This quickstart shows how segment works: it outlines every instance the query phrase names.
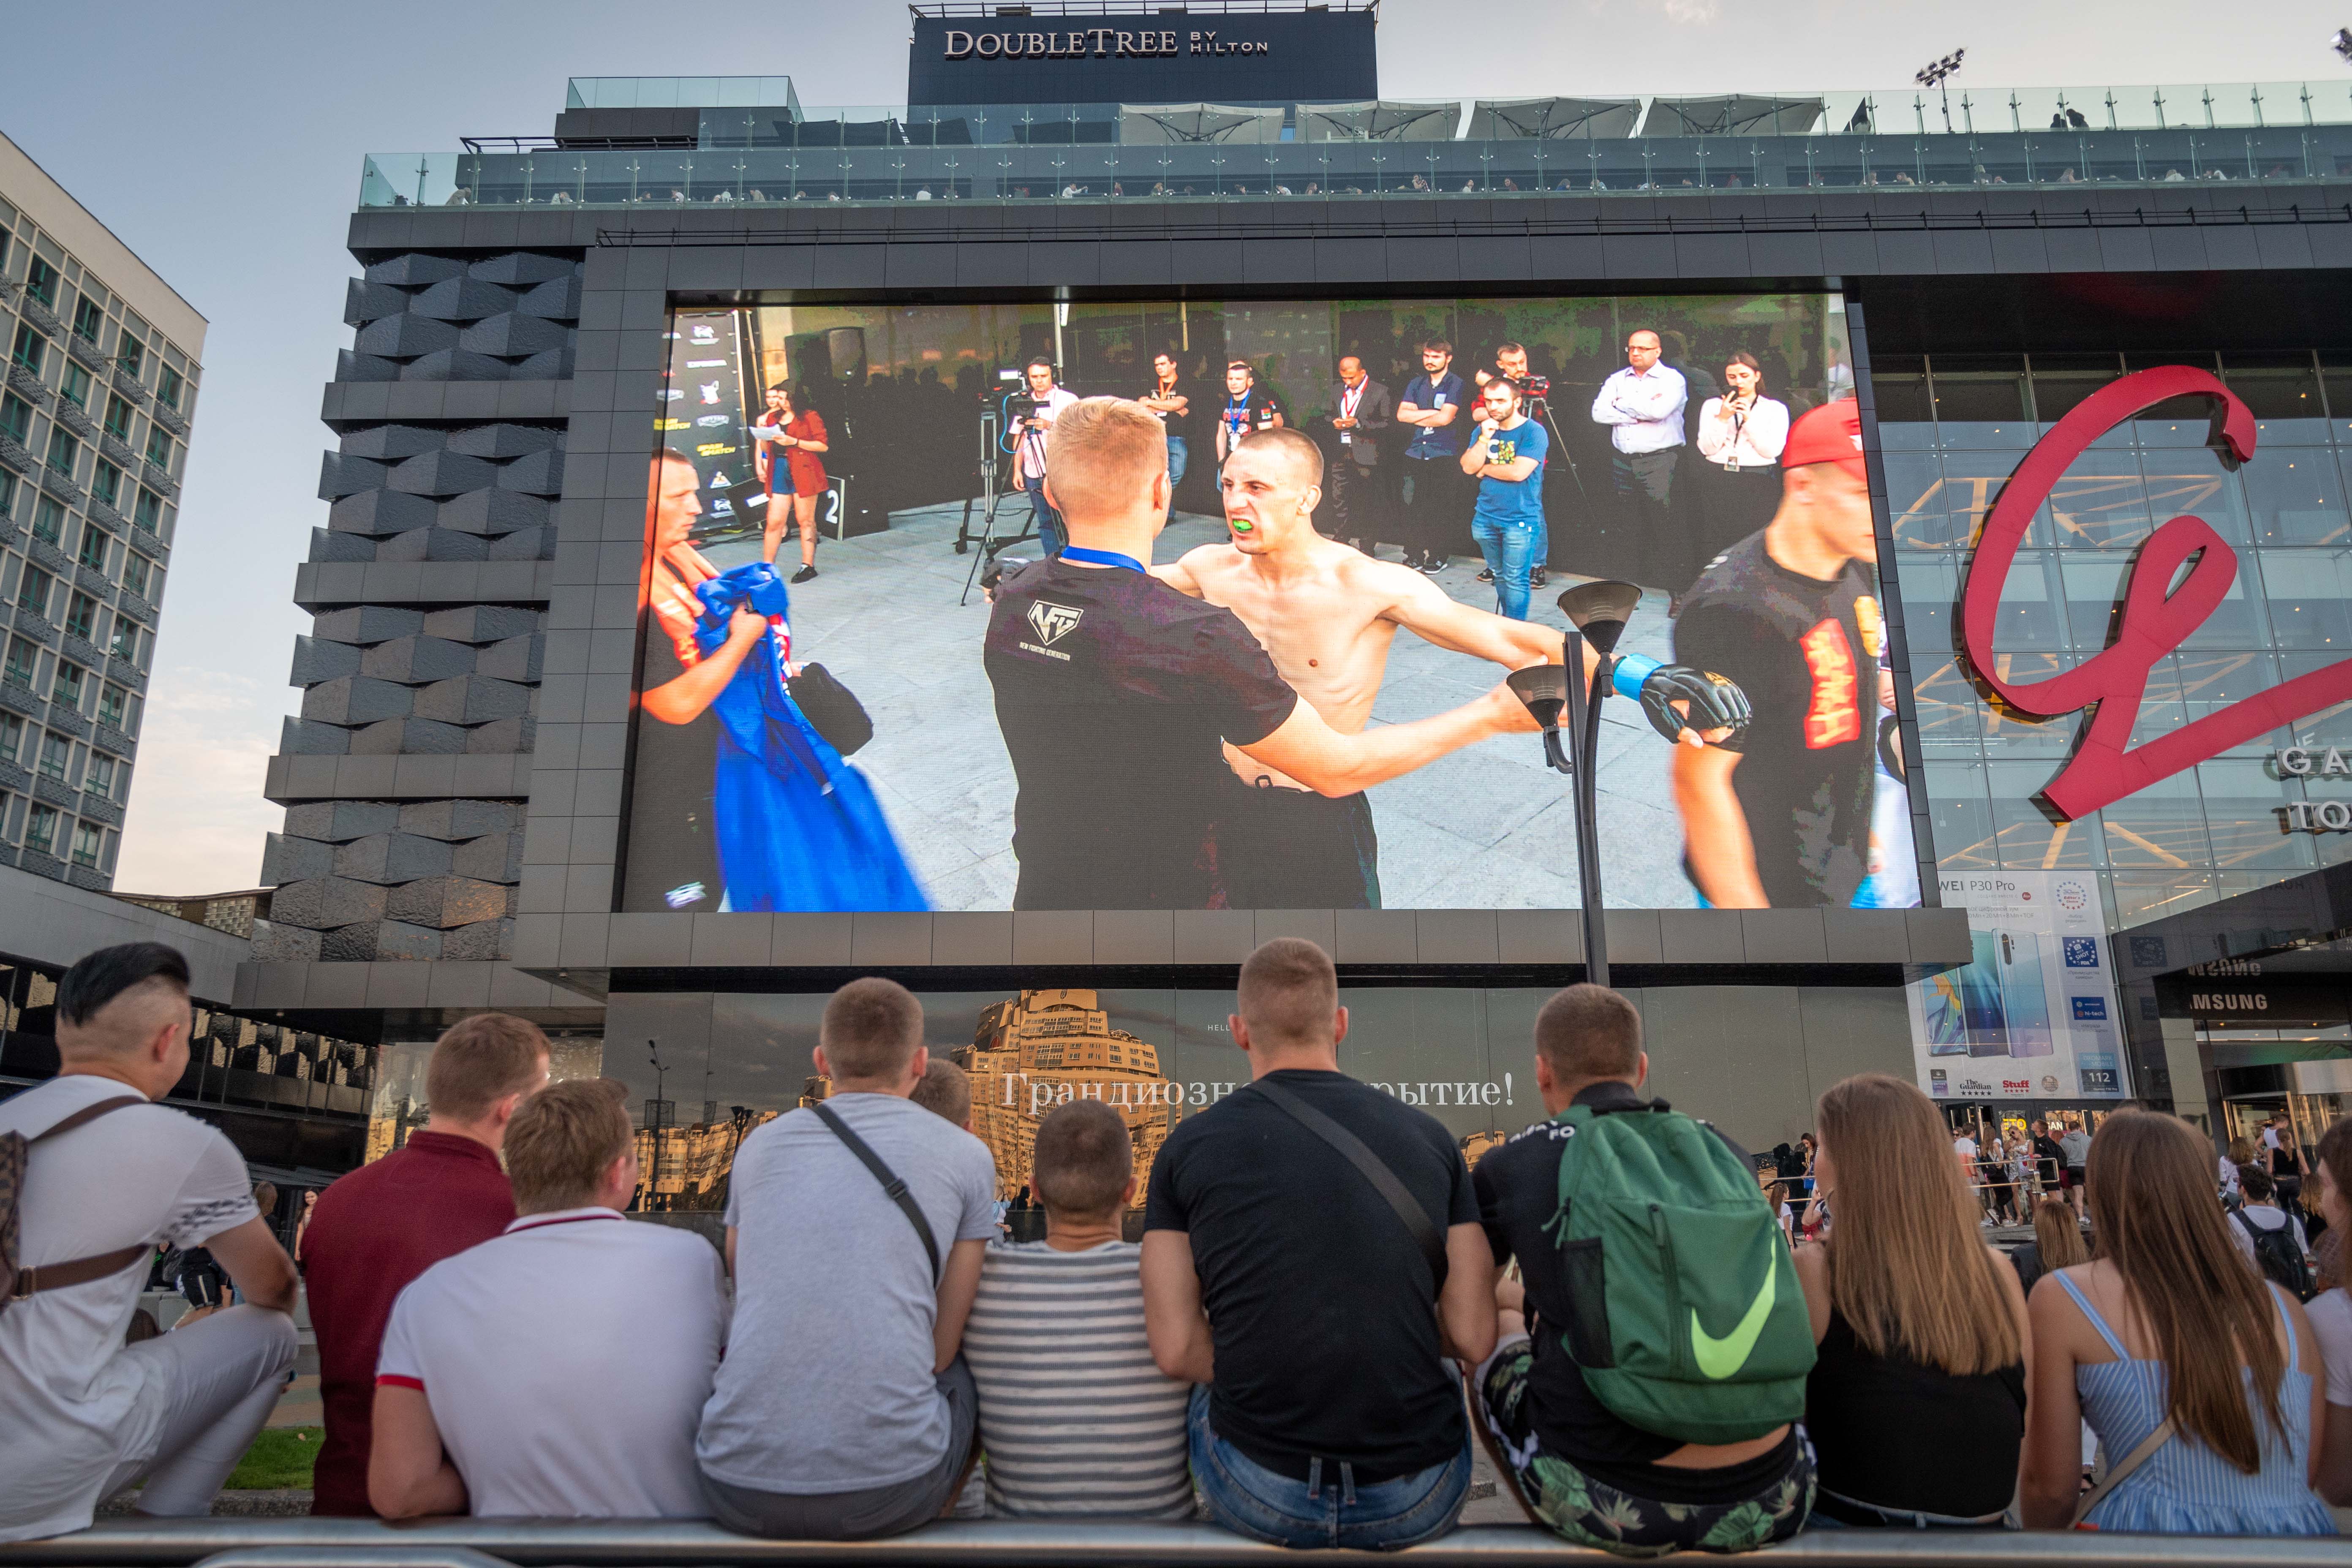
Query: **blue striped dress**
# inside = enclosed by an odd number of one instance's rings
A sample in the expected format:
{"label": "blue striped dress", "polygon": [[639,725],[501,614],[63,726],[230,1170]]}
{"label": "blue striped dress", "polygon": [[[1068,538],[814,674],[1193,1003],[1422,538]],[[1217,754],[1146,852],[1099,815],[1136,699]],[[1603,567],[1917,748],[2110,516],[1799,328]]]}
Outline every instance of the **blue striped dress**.
{"label": "blue striped dress", "polygon": [[[2261,1413],[2249,1369],[2242,1369],[2260,1440],[2261,1469],[2251,1477],[2192,1437],[2179,1434],[2160,1447],[2102,1501],[2084,1522],[2102,1531],[2223,1536],[2331,1536],[2338,1533],[2330,1510],[2306,1483],[2312,1377],[2297,1368],[2294,1325],[2281,1304],[2280,1316],[2287,1331],[2286,1370],[2277,1394],[2286,1430],[2283,1433]],[[2101,1440],[2110,1463],[2119,1462],[2163,1421],[2167,1405],[2167,1369],[2161,1361],[2135,1359],[2071,1278],[2062,1271],[2054,1276],[2118,1359],[2114,1363],[2076,1366],[2077,1389],[2085,1419]]]}
{"label": "blue striped dress", "polygon": [[1041,1243],[990,1245],[962,1348],[979,1390],[979,1436],[984,1451],[988,1512],[996,1518],[1097,1517],[1186,1520],[1193,1514],[1186,1424],[1190,1385],[1161,1375],[1152,1360],[1146,1335],[1137,1244],[1117,1241],[1078,1252],[1059,1252]]}

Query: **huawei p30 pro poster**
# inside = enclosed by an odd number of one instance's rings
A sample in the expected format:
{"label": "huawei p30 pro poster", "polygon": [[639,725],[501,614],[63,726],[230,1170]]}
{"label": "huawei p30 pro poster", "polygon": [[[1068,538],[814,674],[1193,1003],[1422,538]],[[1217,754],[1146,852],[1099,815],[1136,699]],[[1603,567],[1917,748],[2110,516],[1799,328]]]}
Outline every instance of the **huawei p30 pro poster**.
{"label": "huawei p30 pro poster", "polygon": [[[1604,894],[1612,907],[1910,907],[1920,901],[1842,302],[1823,295],[1667,298],[755,307],[677,310],[646,394],[654,405],[623,909],[640,911],[1574,908],[1580,901],[1572,797],[1503,682],[1515,669],[1562,660],[1562,590],[1610,577],[1643,589],[1605,681],[1597,769]],[[1097,420],[1096,399],[1125,400],[1102,485],[1054,475],[1057,422]],[[1146,520],[1099,549],[1101,517]]]}
{"label": "huawei p30 pro poster", "polygon": [[1972,939],[1971,963],[1906,988],[1923,1086],[1938,1098],[1999,1100],[2119,1097],[2126,1093],[2117,1002],[2095,881],[2084,872],[1999,871],[1945,876],[1940,902],[1968,908]]}

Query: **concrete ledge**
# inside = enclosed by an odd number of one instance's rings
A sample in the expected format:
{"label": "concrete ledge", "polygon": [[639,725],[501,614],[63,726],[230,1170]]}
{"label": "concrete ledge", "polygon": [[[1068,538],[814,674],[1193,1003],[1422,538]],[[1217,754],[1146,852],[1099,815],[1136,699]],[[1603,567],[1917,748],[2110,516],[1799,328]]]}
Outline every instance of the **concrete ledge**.
{"label": "concrete ledge", "polygon": [[[226,1568],[485,1568],[483,1558],[534,1568],[543,1565],[860,1563],[1028,1568],[1042,1563],[1217,1566],[1307,1561],[1412,1561],[1496,1568],[1619,1561],[1527,1525],[1474,1525],[1401,1552],[1319,1552],[1312,1555],[1249,1542],[1205,1524],[942,1522],[895,1539],[851,1542],[766,1542],[735,1535],[705,1521],[550,1521],[452,1520],[389,1524],[371,1520],[213,1518],[184,1521],[109,1520],[68,1536],[0,1545],[0,1568],[115,1568],[192,1564],[215,1557]],[[2082,1568],[2313,1568],[2343,1563],[2340,1540],[2129,1536],[2095,1532],[1814,1531],[1754,1554],[1753,1560],[1831,1568],[2031,1568],[2061,1563]]]}

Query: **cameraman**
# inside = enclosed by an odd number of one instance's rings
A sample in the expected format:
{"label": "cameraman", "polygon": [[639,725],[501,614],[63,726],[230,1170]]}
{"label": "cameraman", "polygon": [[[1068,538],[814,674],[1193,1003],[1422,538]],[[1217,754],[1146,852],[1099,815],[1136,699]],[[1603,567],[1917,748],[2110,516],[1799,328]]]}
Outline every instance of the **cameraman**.
{"label": "cameraman", "polygon": [[[1479,370],[1473,379],[1481,392],[1496,380],[1509,380],[1519,391],[1523,411],[1528,417],[1540,421],[1543,415],[1543,402],[1549,392],[1549,378],[1534,376],[1530,371],[1528,348],[1522,343],[1511,341],[1496,347],[1495,371]],[[1529,573],[1529,588],[1542,588],[1548,581],[1549,538],[1540,544]],[[1491,570],[1480,573],[1479,581],[1492,581]]]}
{"label": "cameraman", "polygon": [[1029,413],[1017,422],[1016,486],[1030,497],[1036,534],[1049,558],[1060,555],[1066,541],[1059,518],[1045,494],[1046,442],[1051,427],[1062,411],[1078,401],[1075,395],[1055,384],[1053,362],[1040,356],[1024,366]]}

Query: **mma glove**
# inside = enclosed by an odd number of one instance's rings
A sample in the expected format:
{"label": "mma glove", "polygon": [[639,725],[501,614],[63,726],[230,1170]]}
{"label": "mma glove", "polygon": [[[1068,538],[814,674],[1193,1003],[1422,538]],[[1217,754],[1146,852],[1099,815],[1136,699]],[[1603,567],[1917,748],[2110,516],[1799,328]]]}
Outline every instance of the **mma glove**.
{"label": "mma glove", "polygon": [[[1728,736],[1707,743],[1733,752],[1744,751],[1744,732],[1753,716],[1745,692],[1727,677],[1685,666],[1663,664],[1640,655],[1624,655],[1613,662],[1612,682],[1621,694],[1639,700],[1653,728],[1666,740],[1677,742],[1685,728],[1703,736],[1716,730],[1730,730]],[[1687,704],[1687,713],[1676,710],[1675,703]]]}

